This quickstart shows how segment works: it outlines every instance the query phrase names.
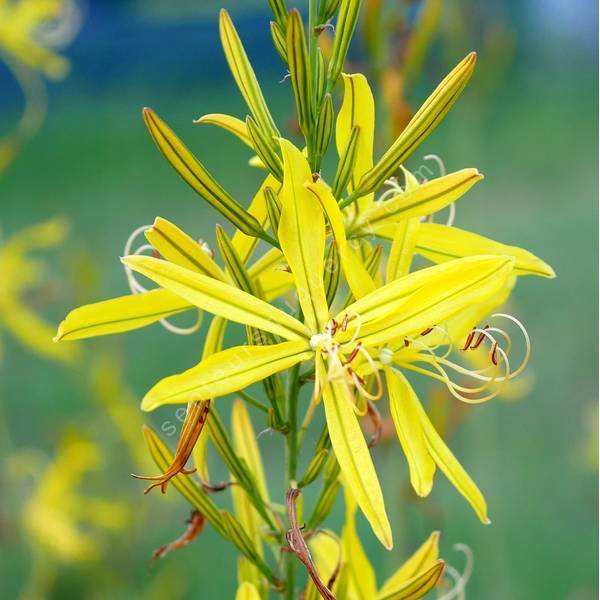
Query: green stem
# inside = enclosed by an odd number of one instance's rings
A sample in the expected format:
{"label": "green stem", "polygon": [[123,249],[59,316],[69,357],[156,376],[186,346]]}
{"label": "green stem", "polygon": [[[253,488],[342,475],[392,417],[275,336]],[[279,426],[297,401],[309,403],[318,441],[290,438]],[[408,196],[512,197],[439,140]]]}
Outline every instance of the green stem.
{"label": "green stem", "polygon": [[[298,454],[298,440],[297,436],[298,432],[297,411],[299,388],[299,364],[290,369],[286,395],[287,401],[287,419],[288,431],[286,435],[286,475],[285,479],[286,483],[286,493],[296,479],[296,475]],[[288,552],[285,557],[286,567],[286,587],[285,596],[287,600],[294,600],[295,588],[295,574],[297,563],[297,558],[292,552]]]}

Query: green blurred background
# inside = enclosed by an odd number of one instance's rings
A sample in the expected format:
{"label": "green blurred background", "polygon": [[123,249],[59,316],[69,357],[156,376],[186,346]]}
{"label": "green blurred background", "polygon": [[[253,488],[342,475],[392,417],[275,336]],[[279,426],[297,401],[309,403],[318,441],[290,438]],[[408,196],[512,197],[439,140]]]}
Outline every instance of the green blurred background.
{"label": "green blurred background", "polygon": [[[454,489],[440,476],[430,499],[417,502],[407,493],[407,465],[395,440],[375,450],[398,543],[390,555],[381,549],[361,521],[365,543],[381,582],[433,528],[442,530],[442,555],[460,569],[464,560],[451,549],[457,541],[470,545],[477,564],[466,597],[485,600],[530,599],[585,600],[597,597],[598,565],[597,412],[597,195],[597,4],[591,3],[493,1],[453,3],[446,7],[418,82],[409,94],[415,106],[468,50],[483,48],[472,83],[441,127],[428,140],[408,165],[416,168],[423,155],[432,151],[443,157],[449,170],[476,165],[487,179],[459,203],[457,225],[529,249],[556,268],[557,280],[526,278],[517,287],[510,308],[527,326],[535,347],[530,367],[536,385],[528,396],[518,401],[498,400],[470,411],[450,439],[450,445],[487,496],[493,525],[482,527]],[[141,106],[151,106],[166,119],[236,198],[249,202],[262,175],[246,165],[248,150],[219,130],[192,125],[192,118],[211,112],[247,114],[218,47],[217,11],[222,3],[231,11],[279,123],[290,122],[292,96],[289,83],[279,83],[285,73],[269,40],[267,2],[250,1],[90,2],[82,7],[83,29],[66,53],[73,63],[70,78],[51,88],[47,121],[0,179],[0,222],[5,235],[60,214],[72,224],[69,242],[48,257],[53,291],[43,310],[56,323],[74,305],[126,293],[126,282],[118,260],[129,232],[161,215],[214,244],[216,215],[182,183],[156,151],[140,117]],[[36,485],[36,474],[26,478],[14,473],[15,457],[34,448],[41,464],[51,459],[65,430],[73,428],[86,433],[103,450],[104,465],[84,480],[84,492],[121,501],[132,509],[125,529],[105,536],[100,560],[57,565],[48,595],[53,598],[233,598],[235,556],[214,532],[207,530],[196,543],[161,560],[148,572],[151,550],[181,534],[189,509],[176,493],[141,495],[143,485],[128,476],[141,469],[93,391],[90,357],[111,355],[120,364],[125,382],[120,400],[135,408],[143,393],[159,378],[195,364],[201,349],[201,336],[176,337],[156,326],[114,338],[81,343],[88,360],[69,368],[36,357],[3,335],[5,350],[0,369],[3,467],[0,482],[0,598],[16,598],[30,577],[36,547],[21,525],[22,510]],[[281,497],[281,447],[276,437],[261,436],[274,497]],[[0,74],[0,125],[8,124],[18,111],[20,93],[5,71]],[[170,424],[179,425],[173,409],[165,408],[147,417],[174,447]],[[351,55],[357,65],[365,58],[359,42]],[[485,37],[501,29],[499,50]],[[339,502],[332,523],[340,524],[344,512]],[[399,14],[411,13],[399,2]]]}

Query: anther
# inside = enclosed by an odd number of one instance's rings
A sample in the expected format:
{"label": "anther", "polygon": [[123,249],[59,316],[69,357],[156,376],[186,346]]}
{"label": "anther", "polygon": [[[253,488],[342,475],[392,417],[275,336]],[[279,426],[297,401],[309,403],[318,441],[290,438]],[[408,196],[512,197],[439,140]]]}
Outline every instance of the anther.
{"label": "anther", "polygon": [[357,346],[354,348],[346,360],[345,359],[344,365],[349,365],[354,359],[360,351],[360,347],[362,346],[362,342],[358,342]]}
{"label": "anther", "polygon": [[404,348],[409,347],[410,342],[408,338],[405,337],[404,340]]}
{"label": "anther", "polygon": [[470,349],[473,350],[477,349],[482,343],[486,337],[486,335],[487,334],[483,333],[489,329],[489,325],[486,325],[483,329],[476,341],[473,345],[471,345]]}
{"label": "anther", "polygon": [[497,341],[494,341],[491,348],[490,357],[492,363],[496,366],[498,365],[497,355],[498,345]]}
{"label": "anther", "polygon": [[[433,331],[434,327],[429,327],[431,328],[427,328],[427,329],[420,333],[420,336],[424,336],[423,337],[427,335]],[[406,346],[406,341],[405,344]]]}
{"label": "anther", "polygon": [[476,332],[475,327],[469,334],[464,345],[461,349],[461,351],[466,351],[470,346],[474,338]]}
{"label": "anther", "polygon": [[341,331],[344,332],[346,331],[348,325],[349,315],[346,313],[343,318],[342,324],[341,327]]}

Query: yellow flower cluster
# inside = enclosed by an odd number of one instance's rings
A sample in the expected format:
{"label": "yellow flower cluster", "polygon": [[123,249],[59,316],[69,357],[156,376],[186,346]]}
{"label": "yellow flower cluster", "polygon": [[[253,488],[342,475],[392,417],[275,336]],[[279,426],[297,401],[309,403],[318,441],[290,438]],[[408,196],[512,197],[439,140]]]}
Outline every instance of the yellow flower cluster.
{"label": "yellow flower cluster", "polygon": [[[288,547],[313,573],[342,570],[331,584],[343,598],[417,598],[430,590],[441,574],[435,535],[379,592],[353,527],[355,505],[362,511],[382,545],[392,549],[392,534],[378,477],[359,421],[386,398],[417,495],[428,496],[438,468],[467,500],[483,523],[489,522],[485,498],[433,427],[405,373],[412,370],[443,382],[455,396],[467,402],[481,402],[496,396],[505,384],[521,372],[529,354],[529,338],[519,321],[502,314],[525,338],[525,356],[518,368],[511,364],[511,338],[504,328],[476,325],[506,299],[519,276],[554,277],[551,267],[529,252],[454,227],[435,223],[428,217],[452,205],[483,177],[476,169],[468,168],[421,182],[402,165],[444,117],[468,83],[476,63],[475,53],[468,54],[443,80],[380,159],[374,158],[375,102],[364,75],[340,73],[361,4],[353,0],[322,3],[318,14],[312,2],[308,36],[299,13],[274,0],[273,39],[288,67],[305,147],[298,147],[280,134],[228,13],[221,11],[220,34],[229,66],[250,112],[244,121],[228,115],[209,114],[196,122],[216,125],[235,135],[257,155],[250,161],[269,172],[247,208],[222,187],[176,135],[151,109],[144,109],[144,120],[160,152],[189,186],[236,227],[231,238],[219,227],[218,244],[223,266],[204,247],[171,222],[159,217],[144,232],[148,243],[123,258],[132,294],[75,309],[60,325],[55,341],[75,340],[136,329],[193,309],[214,315],[206,335],[204,357],[195,367],[157,382],[144,397],[141,409],[150,411],[167,404],[191,405],[175,459],[150,429],[145,432],[153,456],[166,475],[160,482],[163,491],[170,479],[215,528],[237,546],[245,560],[239,598],[259,598],[266,581],[279,590],[285,585],[265,562],[262,545],[280,546],[283,531],[279,517],[273,513],[260,457],[244,402],[237,400],[233,415],[233,443],[215,412],[216,399],[234,393],[269,414],[269,425],[286,436],[288,486],[301,489],[323,473],[324,487],[308,525],[317,567],[299,533],[288,530]],[[237,484],[234,493],[236,517],[218,510],[207,494],[208,484],[199,485],[182,470],[194,450],[201,476],[205,479],[203,421]],[[307,472],[299,479],[295,468],[306,430],[322,404],[326,425]],[[346,492],[347,524],[341,537],[316,535],[342,481]],[[320,26],[338,12],[333,48],[328,67],[317,43]],[[450,359],[451,350],[476,351],[487,346],[484,368],[468,369]],[[235,323],[245,325],[248,343],[223,349],[225,327]],[[320,168],[335,130],[337,166],[331,178]],[[246,388],[261,381],[269,407],[254,399]],[[336,117],[332,98],[339,78],[343,79],[343,99]],[[135,280],[135,273],[147,277],[159,286],[148,291]],[[298,390],[314,379],[313,395],[303,401]],[[317,592],[326,598],[328,574],[318,578]],[[415,254],[435,264],[421,268],[412,267]],[[330,543],[342,550],[341,567],[330,561],[341,552],[323,549]],[[453,380],[449,372],[475,380],[470,386]],[[297,412],[304,401],[306,416],[300,425]],[[280,299],[294,299],[283,310]],[[390,248],[384,260],[381,245]],[[377,196],[383,184],[390,190]]]}

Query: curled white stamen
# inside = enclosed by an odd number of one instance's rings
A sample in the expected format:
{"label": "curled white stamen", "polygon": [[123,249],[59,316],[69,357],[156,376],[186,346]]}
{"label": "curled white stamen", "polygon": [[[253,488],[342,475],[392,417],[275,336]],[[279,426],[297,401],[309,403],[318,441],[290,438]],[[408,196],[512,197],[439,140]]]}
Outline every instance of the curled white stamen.
{"label": "curled white stamen", "polygon": [[439,596],[437,600],[464,600],[466,596],[465,591],[472,574],[474,565],[474,558],[472,550],[465,544],[460,543],[454,545],[453,549],[458,552],[462,552],[465,556],[465,563],[462,575],[451,565],[446,565],[445,569],[445,573],[453,579],[453,587],[443,595]]}
{"label": "curled white stamen", "polygon": [[[134,271],[127,265],[123,265],[125,271],[128,284],[130,289],[133,294],[142,293],[148,290],[137,281]],[[123,256],[127,256],[132,254],[133,244],[137,237],[144,232],[152,227],[152,225],[144,225],[135,229],[129,236],[124,246]],[[142,251],[138,248],[133,254],[137,255]]]}
{"label": "curled white stamen", "polygon": [[[152,225],[144,225],[137,228],[131,233],[126,242],[123,253],[124,256],[133,255],[139,255],[149,251],[154,251],[154,247],[149,244],[143,244],[133,251],[133,246],[134,242],[138,236],[152,227]],[[197,318],[194,324],[189,327],[184,328],[172,324],[166,318],[160,319],[159,323],[168,331],[177,335],[189,335],[198,331],[202,324],[202,313],[199,309],[197,312]],[[135,272],[127,265],[123,265],[125,272],[128,285],[132,294],[140,294],[149,291],[136,278]]]}
{"label": "curled white stamen", "polygon": [[[433,154],[429,154],[424,156],[424,161],[432,161],[436,163],[438,167],[439,171],[439,176],[442,177],[446,176],[447,170],[444,162],[439,155]],[[446,226],[452,226],[455,220],[456,210],[455,203],[453,203],[448,206],[449,213],[446,222]],[[433,223],[433,215],[430,215],[429,220]]]}
{"label": "curled white stamen", "polygon": [[429,154],[424,156],[424,161],[432,161],[436,163],[438,167],[439,171],[441,177],[445,176],[447,173],[446,167],[444,162],[439,155],[435,154]]}

